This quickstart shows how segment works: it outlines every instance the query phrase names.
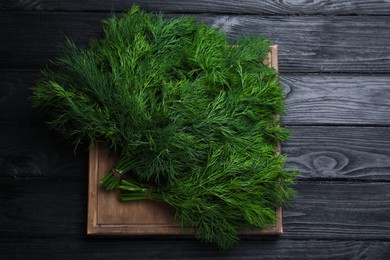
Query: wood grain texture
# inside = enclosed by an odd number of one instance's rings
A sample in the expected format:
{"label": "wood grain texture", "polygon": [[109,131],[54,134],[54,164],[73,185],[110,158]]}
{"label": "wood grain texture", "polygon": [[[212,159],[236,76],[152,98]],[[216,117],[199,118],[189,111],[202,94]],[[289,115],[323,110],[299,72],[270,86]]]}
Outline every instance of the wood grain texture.
{"label": "wood grain texture", "polygon": [[74,177],[87,178],[88,156],[86,146],[81,146],[75,155],[73,145],[59,140],[59,137],[50,132],[48,132],[44,126],[39,126],[32,124],[1,124],[0,129],[0,177],[24,178],[29,177],[59,177],[70,176]]}
{"label": "wood grain texture", "polygon": [[304,75],[284,74],[281,79],[281,83],[287,95],[286,101],[287,109],[287,115],[282,118],[286,125],[325,125],[329,124],[336,125],[365,125],[390,126],[390,93],[389,89],[390,85],[390,76],[373,75],[369,76],[353,75]]}
{"label": "wood grain texture", "polygon": [[239,1],[229,0],[201,0],[197,1],[183,0],[172,0],[168,1],[160,0],[119,0],[115,1],[93,0],[78,1],[76,0],[61,1],[51,0],[24,0],[20,1],[6,0],[0,3],[0,10],[28,10],[51,11],[55,10],[72,11],[125,11],[130,8],[132,4],[136,4],[149,11],[161,11],[169,13],[205,13],[228,14],[267,14],[271,15],[278,14],[300,14],[304,15],[311,14],[338,15],[379,15],[377,14],[388,15],[390,12],[390,2],[382,0],[369,1],[363,0],[350,0],[346,1],[332,0],[305,0],[301,1],[289,0],[264,0],[260,1],[254,0],[243,0]]}
{"label": "wood grain texture", "polygon": [[0,217],[1,221],[0,230],[2,237],[7,236],[53,237],[58,236],[76,234],[81,235],[85,233],[86,227],[85,221],[86,217],[86,202],[87,180],[49,180],[45,179],[23,180],[5,180],[1,179],[0,199],[2,207],[0,209]]}
{"label": "wood grain texture", "polygon": [[151,239],[147,240],[138,240],[126,238],[116,239],[97,239],[80,237],[74,238],[59,238],[46,239],[36,238],[27,239],[23,238],[10,239],[4,238],[0,239],[0,249],[5,259],[41,259],[45,258],[56,259],[113,259],[190,259],[195,259],[199,258],[207,260],[230,259],[313,259],[361,259],[372,260],[385,259],[390,253],[390,243],[379,241],[353,241],[321,240],[280,240],[240,241],[240,244],[225,252],[189,239],[172,241]]}
{"label": "wood grain texture", "polygon": [[[360,75],[298,74],[282,74],[281,83],[287,94],[287,115],[283,116],[283,122],[287,125],[367,125],[390,126],[390,90],[390,76],[386,75]],[[0,122],[33,122],[41,119],[36,110],[32,109],[28,97],[32,94],[30,89],[40,77],[39,71],[0,71]]]}
{"label": "wood grain texture", "polygon": [[[279,46],[280,55],[279,60],[281,73],[290,72],[333,72],[390,73],[390,17],[384,16],[312,16],[308,17],[294,16],[290,17],[280,16],[225,16],[201,15],[198,19],[223,30],[232,38],[245,34],[263,34]],[[60,54],[62,50],[57,46],[64,41],[66,36],[73,40],[78,44],[86,46],[89,39],[99,36],[102,32],[100,21],[108,16],[102,13],[18,12],[11,12],[0,15],[0,51],[3,57],[0,61],[0,68],[35,68],[43,66]]]}
{"label": "wood grain texture", "polygon": [[390,235],[390,223],[387,218],[390,214],[390,205],[389,201],[390,183],[357,183],[329,182],[325,183],[311,182],[296,184],[297,196],[293,203],[293,207],[284,210],[283,216],[285,232],[284,238],[301,239],[310,238],[347,239],[388,239]]}
{"label": "wood grain texture", "polygon": [[[390,254],[390,197],[390,134],[389,121],[390,26],[390,2],[386,0],[299,0],[227,0],[171,1],[153,0],[117,0],[113,1],[93,0],[78,1],[34,0],[0,0],[0,217],[0,258],[9,259],[198,259],[388,259]],[[284,210],[285,234],[278,240],[259,238],[245,239],[230,251],[222,252],[211,246],[202,244],[190,237],[86,237],[87,207],[87,153],[79,151],[74,158],[72,146],[59,141],[42,126],[24,122],[36,122],[40,119],[27,103],[28,89],[38,78],[37,72],[9,71],[17,69],[40,69],[61,54],[60,45],[67,36],[85,47],[89,38],[101,35],[100,20],[113,10],[121,12],[129,8],[135,2],[150,11],[166,11],[173,16],[183,14],[201,14],[200,20],[221,28],[232,38],[243,33],[264,34],[280,46],[280,64],[283,85],[287,91],[288,115],[282,118],[293,132],[291,140],[282,146],[289,157],[287,167],[296,167],[303,172],[297,187],[298,195],[291,208]],[[309,125],[347,125],[349,127],[310,126]],[[346,74],[311,74],[315,72],[334,72]]]}
{"label": "wood grain texture", "polygon": [[357,179],[390,180],[390,128],[384,127],[287,127],[292,131],[291,139],[282,146],[282,151],[288,155],[287,164],[287,168],[297,168],[302,174],[302,178],[336,178]]}
{"label": "wood grain texture", "polygon": [[[318,178],[333,179],[351,179],[385,181],[390,180],[390,128],[384,127],[295,127],[288,127],[292,132],[290,141],[282,145],[283,152],[290,156],[287,160],[287,168],[298,168],[302,173],[301,178],[308,179]],[[85,146],[78,149],[75,158],[72,145],[57,141],[57,136],[48,133],[43,126],[23,124],[4,124],[0,128],[0,177],[22,178],[37,177],[65,177],[88,178],[88,158]]]}
{"label": "wood grain texture", "polygon": [[0,71],[0,121],[14,122],[23,121],[36,121],[40,119],[36,109],[32,109],[31,103],[28,99],[32,94],[31,89],[39,79],[41,76],[39,71]]}
{"label": "wood grain texture", "polygon": [[[379,240],[388,239],[390,235],[390,225],[388,218],[390,211],[390,183],[355,183],[335,182],[331,183],[307,182],[301,182],[296,185],[297,195],[291,208],[284,209],[283,213],[284,229],[283,239],[347,239],[358,240],[375,239]],[[82,236],[86,235],[87,206],[87,180],[21,180],[3,179],[0,183],[0,202],[2,206],[0,210],[0,232],[3,237],[35,237]],[[176,237],[166,237],[167,241]],[[152,237],[145,237],[146,241]]]}

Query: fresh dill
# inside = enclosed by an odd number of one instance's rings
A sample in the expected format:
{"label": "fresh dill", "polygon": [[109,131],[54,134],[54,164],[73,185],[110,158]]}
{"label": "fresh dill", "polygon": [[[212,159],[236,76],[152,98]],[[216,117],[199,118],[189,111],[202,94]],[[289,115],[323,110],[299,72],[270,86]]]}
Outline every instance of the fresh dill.
{"label": "fresh dill", "polygon": [[290,186],[294,181],[295,172],[283,168],[285,156],[276,154],[275,142],[287,140],[288,132],[274,116],[284,112],[284,97],[276,72],[262,63],[272,45],[267,39],[257,36],[242,37],[235,41],[228,41],[226,35],[219,30],[195,21],[190,17],[167,19],[161,14],[150,14],[135,6],[121,17],[112,16],[104,21],[104,37],[91,41],[90,48],[82,49],[69,41],[64,55],[56,61],[54,69],[44,69],[42,78],[33,89],[32,101],[34,106],[39,107],[48,115],[49,126],[76,144],[86,142],[90,144],[103,143],[120,157],[115,166],[102,181],[107,190],[121,189],[120,200],[152,199],[165,201],[176,209],[176,220],[185,228],[194,227],[198,238],[204,241],[215,243],[222,249],[228,248],[236,242],[238,229],[263,229],[276,221],[275,209],[291,199],[294,192]]}

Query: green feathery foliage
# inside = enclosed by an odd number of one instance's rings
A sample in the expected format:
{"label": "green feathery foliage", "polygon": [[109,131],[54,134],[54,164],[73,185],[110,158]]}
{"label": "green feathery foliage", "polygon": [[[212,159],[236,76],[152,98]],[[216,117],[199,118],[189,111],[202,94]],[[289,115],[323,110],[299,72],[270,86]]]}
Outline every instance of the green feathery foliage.
{"label": "green feathery foliage", "polygon": [[[217,244],[224,249],[230,247],[237,239],[237,231],[241,228],[262,229],[276,221],[275,209],[292,198],[293,190],[288,186],[294,182],[294,172],[283,169],[285,156],[277,155],[275,142],[287,140],[288,131],[282,127],[274,115],[284,113],[284,97],[275,71],[262,63],[270,49],[270,42],[262,37],[244,37],[232,42],[218,29],[211,28],[188,17],[166,19],[160,14],[149,14],[135,6],[120,18],[114,16],[104,21],[104,38],[92,40],[89,49],[81,49],[69,41],[66,53],[57,61],[55,70],[44,69],[43,78],[33,89],[32,105],[41,107],[48,116],[50,126],[76,144],[83,142],[108,144],[109,149],[119,154],[119,160],[112,171],[101,181],[107,190],[122,189],[121,200],[155,199],[165,201],[176,208],[176,220],[184,227],[195,227],[199,239]],[[153,183],[154,189],[151,193],[148,183]],[[124,174],[129,174],[137,180],[126,178]],[[115,172],[122,174],[125,178],[119,178]]]}

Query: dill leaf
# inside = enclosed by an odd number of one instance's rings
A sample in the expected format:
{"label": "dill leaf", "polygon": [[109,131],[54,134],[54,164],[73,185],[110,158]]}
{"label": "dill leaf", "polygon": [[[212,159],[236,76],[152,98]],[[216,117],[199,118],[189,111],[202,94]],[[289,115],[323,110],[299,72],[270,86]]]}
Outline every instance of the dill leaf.
{"label": "dill leaf", "polygon": [[[91,40],[90,48],[84,50],[68,40],[65,54],[55,62],[55,69],[44,69],[41,79],[33,89],[32,104],[42,109],[48,117],[48,125],[76,144],[86,142],[90,144],[103,143],[120,156],[115,166],[102,181],[107,190],[118,189],[122,190],[120,197],[123,201],[145,199],[164,200],[176,209],[176,220],[185,228],[195,227],[198,239],[216,244],[223,249],[227,249],[237,241],[237,231],[242,228],[255,229],[265,228],[276,221],[275,209],[290,200],[294,193],[292,187],[296,172],[283,169],[285,156],[276,154],[275,142],[287,140],[289,132],[275,119],[275,115],[284,113],[284,98],[277,73],[262,62],[266,57],[272,43],[260,36],[242,37],[234,41],[228,40],[225,34],[219,30],[197,22],[191,17],[167,19],[161,14],[150,14],[135,6],[120,17],[113,16],[103,21],[103,38]],[[155,188],[150,196],[149,191],[150,182]],[[117,173],[133,177],[118,178]]]}

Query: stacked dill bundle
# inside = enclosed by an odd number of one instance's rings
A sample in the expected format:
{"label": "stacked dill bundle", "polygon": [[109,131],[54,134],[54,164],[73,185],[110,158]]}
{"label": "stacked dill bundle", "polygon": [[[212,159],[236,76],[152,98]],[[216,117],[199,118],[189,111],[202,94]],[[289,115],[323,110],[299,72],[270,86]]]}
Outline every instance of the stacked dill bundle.
{"label": "stacked dill bundle", "polygon": [[69,42],[65,55],[56,62],[55,70],[44,70],[42,79],[33,89],[32,105],[42,107],[49,117],[49,125],[76,144],[88,141],[91,145],[102,142],[119,155],[119,161],[101,182],[105,185],[107,190],[122,189],[120,196],[123,201],[145,199],[164,200],[176,209],[176,220],[184,227],[194,227],[198,238],[207,242],[213,242],[225,250],[237,241],[237,231],[242,228],[261,229],[276,221],[275,209],[285,203],[292,197],[293,191],[288,185],[293,183],[294,175],[283,169],[284,157],[276,154],[276,141],[286,140],[288,133],[275,119],[275,115],[283,112],[283,96],[275,71],[262,64],[270,49],[270,42],[260,37],[248,37],[229,43],[223,33],[187,17],[175,19],[163,19],[162,15],[149,14],[135,7],[120,18],[114,16],[104,21],[104,38],[91,41],[90,49],[81,49]]}

